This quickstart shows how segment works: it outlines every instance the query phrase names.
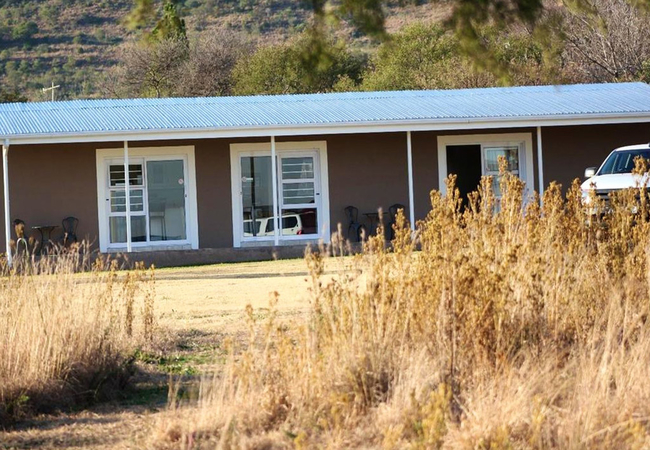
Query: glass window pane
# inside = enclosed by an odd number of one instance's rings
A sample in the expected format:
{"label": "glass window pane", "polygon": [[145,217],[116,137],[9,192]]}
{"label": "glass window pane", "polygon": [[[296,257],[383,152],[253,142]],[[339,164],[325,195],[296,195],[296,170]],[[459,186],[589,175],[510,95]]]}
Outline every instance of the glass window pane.
{"label": "glass window pane", "polygon": [[261,223],[260,219],[255,221],[255,226],[253,226],[253,221],[250,219],[246,220],[244,220],[244,235],[247,236],[257,235],[259,232],[259,230]]}
{"label": "glass window pane", "polygon": [[133,212],[140,212],[144,211],[144,191],[141,189],[130,189],[130,210]]}
{"label": "glass window pane", "polygon": [[505,157],[508,163],[508,171],[518,171],[518,146],[510,146],[508,147],[488,147],[484,148],[485,166],[485,172],[499,172],[499,167],[498,162],[499,156]]}
{"label": "glass window pane", "polygon": [[185,201],[185,191],[184,168],[182,160],[170,160],[168,161],[147,161],[147,180],[150,229],[150,241],[186,240]]}
{"label": "glass window pane", "polygon": [[[282,235],[286,236],[295,235],[303,235],[318,234],[317,208],[311,208],[309,209],[297,209],[283,210],[282,215]],[[273,225],[271,220],[270,223],[270,233],[273,234]]]}
{"label": "glass window pane", "polygon": [[283,158],[281,159],[282,173],[282,179],[314,179],[314,158],[310,156],[311,157],[297,157]]}
{"label": "glass window pane", "polygon": [[[110,193],[110,208],[112,213],[126,212],[126,204],[124,192],[123,190],[112,190]],[[143,189],[132,189],[130,199],[132,212],[140,212],[144,211],[143,194]]]}
{"label": "glass window pane", "polygon": [[146,242],[146,216],[131,216],[131,232],[132,242]]}
{"label": "glass window pane", "polygon": [[120,217],[109,217],[109,225],[110,243],[126,243],[126,220],[124,216]]}
{"label": "glass window pane", "polygon": [[[127,232],[126,227],[126,216],[120,216],[118,217],[109,217],[109,237],[111,243],[126,243]],[[131,216],[131,242],[146,242],[146,216]]]}
{"label": "glass window pane", "polygon": [[[253,156],[249,157],[241,157],[241,180],[243,215],[243,237],[265,236],[269,234],[267,227],[272,215],[273,203],[271,162],[271,156]],[[270,235],[274,235],[272,229]]]}
{"label": "glass window pane", "polygon": [[[125,182],[124,179],[124,164],[109,165],[109,183],[111,187],[124,186]],[[143,186],[143,168],[142,164],[129,164],[129,184],[132,186]]]}
{"label": "glass window pane", "polygon": [[121,190],[110,191],[110,208],[111,212],[126,212],[125,192]]}
{"label": "glass window pane", "polygon": [[314,182],[304,182],[302,183],[284,183],[282,187],[283,200],[283,204],[287,205],[292,204],[306,204],[315,202],[315,196]]}
{"label": "glass window pane", "polygon": [[[282,229],[291,229],[299,227],[300,222],[298,216],[288,212],[287,214],[283,215],[282,220]],[[275,228],[274,222],[272,217],[266,221],[266,226],[265,230],[272,235]],[[290,234],[298,234],[296,233],[287,233]]]}

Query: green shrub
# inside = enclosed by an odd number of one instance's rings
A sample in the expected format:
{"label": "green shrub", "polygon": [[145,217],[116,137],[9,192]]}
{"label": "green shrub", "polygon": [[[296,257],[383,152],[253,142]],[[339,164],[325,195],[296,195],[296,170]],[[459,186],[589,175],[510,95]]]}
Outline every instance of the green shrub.
{"label": "green shrub", "polygon": [[352,81],[353,85],[358,85],[366,61],[362,55],[352,53],[344,44],[330,41],[323,43],[317,60],[312,57],[315,53],[308,36],[301,36],[288,44],[262,47],[251,57],[240,60],[233,73],[235,84],[235,93],[239,95],[326,92],[332,91],[339,80],[344,77]]}
{"label": "green shrub", "polygon": [[15,40],[24,41],[32,39],[39,31],[38,26],[35,22],[31,21],[23,22],[15,26],[12,30],[12,38]]}

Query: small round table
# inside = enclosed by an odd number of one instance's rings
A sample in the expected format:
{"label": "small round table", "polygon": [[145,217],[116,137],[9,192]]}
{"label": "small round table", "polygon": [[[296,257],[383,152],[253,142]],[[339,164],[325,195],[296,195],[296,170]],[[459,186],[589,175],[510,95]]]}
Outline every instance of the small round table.
{"label": "small round table", "polygon": [[369,231],[369,235],[371,236],[375,234],[379,225],[381,220],[380,216],[378,212],[372,212],[370,213],[364,213],[364,216],[369,220],[370,224]]}
{"label": "small round table", "polygon": [[45,250],[45,254],[47,254],[48,250],[53,244],[51,239],[51,235],[54,230],[60,226],[57,225],[42,225],[38,226],[33,226],[32,229],[39,231],[41,237],[41,241],[38,253],[42,255]]}

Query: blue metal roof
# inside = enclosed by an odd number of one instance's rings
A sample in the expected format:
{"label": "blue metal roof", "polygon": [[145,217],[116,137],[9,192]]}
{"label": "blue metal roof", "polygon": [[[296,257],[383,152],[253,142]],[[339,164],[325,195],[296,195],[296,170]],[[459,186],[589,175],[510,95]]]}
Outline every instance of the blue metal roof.
{"label": "blue metal roof", "polygon": [[453,90],[335,93],[321,94],[190,98],[83,100],[52,102],[0,104],[0,139],[74,135],[99,136],[105,134],[167,131],[174,130],[241,130],[244,136],[245,130],[254,128],[279,129],[335,125],[354,125],[359,126],[384,124],[437,123],[501,121],[506,125],[509,120],[532,120],[629,116],[650,118],[650,86],[643,83],[606,84],[489,88]]}

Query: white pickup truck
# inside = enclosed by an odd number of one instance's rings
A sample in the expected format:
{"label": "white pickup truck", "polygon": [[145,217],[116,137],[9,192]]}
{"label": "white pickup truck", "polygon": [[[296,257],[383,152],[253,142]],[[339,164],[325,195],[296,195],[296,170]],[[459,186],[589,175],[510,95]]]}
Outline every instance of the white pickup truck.
{"label": "white pickup truck", "polygon": [[631,173],[635,166],[634,158],[643,157],[650,162],[650,143],[648,144],[632,145],[618,148],[611,152],[599,168],[593,167],[585,169],[585,176],[586,180],[581,185],[583,200],[585,204],[589,204],[592,189],[594,190],[597,197],[607,200],[609,193],[618,190],[629,188],[637,188],[644,185],[649,185],[647,175],[639,175]]}

